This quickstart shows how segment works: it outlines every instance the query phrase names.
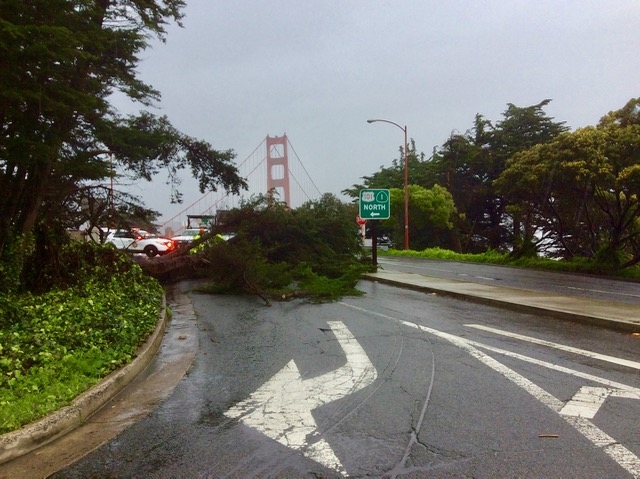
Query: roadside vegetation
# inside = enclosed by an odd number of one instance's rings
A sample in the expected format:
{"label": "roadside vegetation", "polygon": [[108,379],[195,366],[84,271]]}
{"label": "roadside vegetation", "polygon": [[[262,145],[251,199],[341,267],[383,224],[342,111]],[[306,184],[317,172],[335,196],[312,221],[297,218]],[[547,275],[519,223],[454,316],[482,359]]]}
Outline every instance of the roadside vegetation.
{"label": "roadside vegetation", "polygon": [[501,253],[494,251],[490,251],[483,253],[457,253],[453,251],[436,248],[430,248],[420,251],[391,249],[386,252],[379,252],[380,255],[426,258],[431,259],[499,265],[571,273],[578,273],[614,277],[627,280],[640,281],[640,268],[636,266],[624,269],[614,268],[608,269],[588,258],[574,258],[570,260],[557,260],[541,257],[524,257],[516,258],[508,253]]}
{"label": "roadside vegetation", "polygon": [[200,291],[220,293],[249,294],[259,295],[267,304],[274,300],[286,300],[300,298],[316,302],[336,300],[343,296],[361,294],[355,287],[363,272],[371,270],[371,262],[362,246],[355,220],[357,213],[356,206],[342,202],[332,194],[325,194],[318,200],[312,201],[292,210],[272,196],[259,196],[252,199],[239,208],[226,212],[224,224],[215,229],[213,234],[220,233],[233,234],[229,241],[210,241],[196,247],[203,258],[203,267],[200,274],[209,281]]}
{"label": "roadside vegetation", "polygon": [[80,243],[68,243],[59,252],[66,267],[60,275],[49,271],[49,280],[63,285],[40,294],[22,293],[0,295],[0,433],[4,433],[18,428],[68,404],[78,395],[92,386],[115,369],[131,360],[139,347],[156,327],[162,303],[163,290],[159,283],[145,274],[131,259],[112,248]]}
{"label": "roadside vegetation", "polygon": [[[509,255],[513,260],[521,258],[549,258],[565,262],[571,267],[581,264],[591,270],[617,274],[640,264],[640,98],[634,98],[618,109],[605,114],[597,124],[571,131],[566,124],[547,115],[544,111],[551,99],[524,108],[509,103],[500,120],[494,122],[477,113],[471,128],[464,133],[454,130],[449,138],[428,156],[420,152],[412,141],[408,153],[408,199],[410,248],[419,251],[431,248],[440,248],[464,254],[480,254],[493,251]],[[342,192],[356,199],[361,188],[391,188],[391,218],[381,223],[378,234],[390,236],[394,244],[403,244],[404,228],[404,156],[400,158],[371,175],[363,177],[364,182]]]}
{"label": "roadside vegetation", "polygon": [[[163,288],[130,259],[110,248],[69,243],[68,231],[103,226],[118,228],[152,226],[159,213],[144,206],[139,198],[107,185],[117,183],[142,184],[161,172],[171,186],[171,199],[179,203],[181,172],[187,170],[197,179],[201,192],[218,189],[237,194],[247,186],[236,170],[233,150],[219,151],[207,142],[178,131],[167,118],[144,110],[160,102],[160,92],[138,78],[139,59],[153,37],[165,40],[167,24],[182,22],[183,0],[136,0],[101,2],[27,2],[12,0],[0,2],[0,57],[6,74],[0,75],[0,313],[0,431],[11,430],[65,404],[115,368],[129,361],[157,323]],[[128,98],[143,109],[138,114],[122,115],[110,102],[114,98]]]}

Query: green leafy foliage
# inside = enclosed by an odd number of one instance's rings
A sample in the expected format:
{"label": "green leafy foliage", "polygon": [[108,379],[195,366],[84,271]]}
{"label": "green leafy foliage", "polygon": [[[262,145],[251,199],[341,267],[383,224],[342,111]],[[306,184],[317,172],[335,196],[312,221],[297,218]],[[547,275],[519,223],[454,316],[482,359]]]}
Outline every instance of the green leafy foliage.
{"label": "green leafy foliage", "polygon": [[[520,218],[506,212],[507,204],[493,186],[493,181],[502,173],[508,158],[537,144],[549,142],[568,129],[563,122],[557,122],[543,111],[551,100],[545,100],[537,104],[524,107],[508,104],[501,120],[493,123],[478,113],[471,129],[463,133],[453,130],[450,136],[439,149],[435,148],[430,158],[425,160],[425,155],[417,152],[413,141],[408,157],[409,189],[413,185],[428,189],[438,186],[446,189],[452,197],[457,214],[448,218],[454,227],[446,233],[437,230],[435,224],[420,232],[409,220],[409,237],[418,239],[415,246],[421,248],[437,245],[462,252],[480,252],[492,249],[509,250],[519,240]],[[363,187],[372,188],[404,188],[403,161],[394,159],[391,166],[364,178],[365,182],[342,192],[356,198]],[[388,224],[392,224],[394,229],[402,228],[405,222],[397,211]],[[420,217],[420,211],[410,212],[410,217]]]}
{"label": "green leafy foliage", "polygon": [[32,240],[30,243],[22,236],[14,237],[12,236],[8,238],[6,248],[0,254],[0,295],[18,292],[21,288],[21,283],[20,281],[26,255],[33,251]]}
{"label": "green leafy foliage", "polygon": [[356,289],[356,284],[359,280],[362,273],[369,269],[363,263],[351,264],[341,276],[334,278],[330,278],[316,274],[309,266],[301,265],[296,273],[296,277],[299,281],[296,288],[290,294],[293,296],[302,296],[309,297],[314,301],[318,302],[327,301],[335,301],[346,295],[356,296],[364,293]]}
{"label": "green leafy foliage", "polygon": [[554,254],[565,259],[576,257],[591,258],[601,269],[622,268],[640,263],[640,132],[640,99],[633,99],[623,108],[604,117],[596,127],[588,127],[560,135],[549,143],[537,145],[514,155],[494,185],[497,191],[504,195],[513,216],[521,219],[525,239],[543,245],[552,246]]}
{"label": "green leafy foliage", "polygon": [[46,227],[36,229],[36,246],[30,255],[26,258],[22,273],[22,286],[24,291],[28,291],[34,294],[39,294],[55,289],[60,290],[79,285],[88,281],[105,281],[118,274],[128,272],[133,265],[127,256],[110,246],[98,247],[92,242],[71,241],[64,231],[56,231]]}
{"label": "green leafy foliage", "polygon": [[168,22],[180,23],[185,2],[181,0],[122,0],[95,2],[76,0],[29,1],[7,0],[0,3],[0,61],[3,73],[0,77],[0,173],[0,261],[9,263],[0,267],[0,273],[7,275],[22,265],[21,258],[26,256],[31,234],[38,228],[56,231],[58,227],[71,228],[89,221],[90,227],[116,224],[131,218],[152,220],[154,212],[142,207],[139,200],[120,194],[105,195],[104,181],[113,177],[114,168],[131,180],[148,179],[163,171],[172,189],[172,200],[179,201],[180,170],[188,170],[198,181],[201,192],[221,187],[234,194],[247,187],[233,163],[233,150],[218,151],[206,142],[176,131],[167,118],[144,112],[129,116],[121,116],[110,102],[118,92],[147,107],[160,100],[160,93],[136,77],[140,55],[148,46],[152,35],[164,39]]}
{"label": "green leafy foliage", "polygon": [[355,208],[339,201],[335,196],[327,194],[317,201],[308,203],[293,211],[269,197],[256,197],[238,209],[229,211],[219,232],[233,232],[235,236],[226,242],[214,241],[205,243],[200,252],[210,266],[204,274],[213,282],[202,290],[208,291],[257,294],[267,302],[271,299],[286,299],[303,296],[317,300],[333,300],[345,294],[356,294],[355,285],[361,274],[370,268],[359,240]]}
{"label": "green leafy foliage", "polygon": [[[411,239],[410,243],[413,249],[420,249],[448,243],[448,237],[453,226],[457,211],[452,196],[448,190],[437,184],[430,188],[426,188],[416,185],[409,185],[408,189],[409,205],[409,235]],[[404,218],[404,190],[397,188],[390,188],[392,217],[382,223],[383,228],[387,227],[391,229],[393,242],[397,244],[402,244],[404,235],[404,220],[398,222],[397,218]]]}
{"label": "green leafy foliage", "polygon": [[640,267],[635,267],[622,270],[616,268],[609,268],[599,263],[595,263],[591,258],[575,257],[570,260],[557,260],[541,257],[515,257],[508,253],[503,253],[492,250],[482,253],[473,254],[465,253],[459,253],[449,250],[438,248],[430,248],[420,251],[413,251],[390,250],[383,255],[415,257],[442,260],[469,262],[484,264],[492,264],[564,272],[580,273],[618,277],[633,280],[640,280]]}
{"label": "green leafy foliage", "polygon": [[70,402],[73,398],[116,368],[130,361],[138,348],[154,329],[158,319],[163,292],[160,285],[124,256],[112,262],[106,257],[101,257],[102,265],[93,262],[95,255],[112,248],[82,245],[68,248],[85,253],[62,275],[69,279],[66,289],[49,291],[39,295],[29,293],[0,295],[0,432],[7,432],[34,420]]}
{"label": "green leafy foliage", "polygon": [[[463,133],[454,130],[440,149],[435,148],[429,160],[417,152],[413,141],[408,155],[409,179],[409,228],[410,246],[419,249],[437,246],[462,253],[481,253],[493,250],[509,254],[514,261],[543,256],[572,261],[584,257],[593,263],[593,269],[601,271],[620,270],[640,264],[640,98],[630,99],[622,108],[606,114],[597,125],[570,131],[565,122],[557,121],[544,112],[551,100],[546,99],[534,105],[522,107],[509,103],[500,120],[493,122],[477,113],[472,128]],[[342,191],[355,199],[362,188],[390,188],[392,192],[392,217],[384,223],[382,234],[392,234],[397,245],[399,232],[404,227],[404,212],[399,207],[403,185],[404,158],[392,159],[392,165],[364,178],[364,183]],[[413,185],[428,190],[439,185],[451,195],[456,213],[448,216],[447,229],[437,229],[443,217],[424,214],[431,200],[427,196],[411,194]]]}

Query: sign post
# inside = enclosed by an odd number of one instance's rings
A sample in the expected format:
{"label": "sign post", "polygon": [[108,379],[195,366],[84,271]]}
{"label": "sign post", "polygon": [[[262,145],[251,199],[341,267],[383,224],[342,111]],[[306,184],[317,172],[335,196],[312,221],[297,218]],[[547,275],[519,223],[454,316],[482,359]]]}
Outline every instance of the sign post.
{"label": "sign post", "polygon": [[[388,219],[390,216],[390,194],[389,189],[362,189],[359,195],[359,217],[363,220],[377,220]],[[377,267],[377,221],[373,221],[371,225],[372,241],[372,264]]]}

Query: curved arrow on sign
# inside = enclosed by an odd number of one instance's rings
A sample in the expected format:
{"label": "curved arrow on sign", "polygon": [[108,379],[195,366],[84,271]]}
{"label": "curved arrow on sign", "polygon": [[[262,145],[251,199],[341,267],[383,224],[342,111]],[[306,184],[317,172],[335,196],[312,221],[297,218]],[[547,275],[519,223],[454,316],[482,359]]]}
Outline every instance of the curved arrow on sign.
{"label": "curved arrow on sign", "polygon": [[346,476],[346,471],[325,439],[321,437],[311,411],[319,406],[336,400],[364,388],[374,382],[377,377],[377,371],[360,345],[343,323],[339,321],[330,321],[329,324],[346,355],[346,363],[341,367],[324,375],[308,379],[302,379],[300,372],[293,360],[250,396],[227,411],[225,415],[231,418],[238,418],[246,425],[256,429],[287,447],[300,451],[307,457]]}

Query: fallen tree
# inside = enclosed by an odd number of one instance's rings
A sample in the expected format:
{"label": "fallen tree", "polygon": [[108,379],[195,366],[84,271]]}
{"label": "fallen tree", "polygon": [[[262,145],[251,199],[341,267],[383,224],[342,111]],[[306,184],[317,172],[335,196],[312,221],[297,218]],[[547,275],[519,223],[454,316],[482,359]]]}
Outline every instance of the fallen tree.
{"label": "fallen tree", "polygon": [[[286,300],[303,297],[315,301],[334,300],[348,294],[360,294],[355,287],[361,275],[371,267],[359,240],[353,205],[342,203],[332,195],[327,194],[317,201],[308,203],[294,211],[268,197],[259,197],[227,213],[224,224],[183,248],[164,256],[150,259],[141,257],[138,262],[145,272],[164,283],[174,282],[190,278],[200,278],[206,280],[199,290],[214,293],[250,294],[259,296],[268,304],[273,300]],[[220,234],[233,233],[231,239],[225,241]]]}

